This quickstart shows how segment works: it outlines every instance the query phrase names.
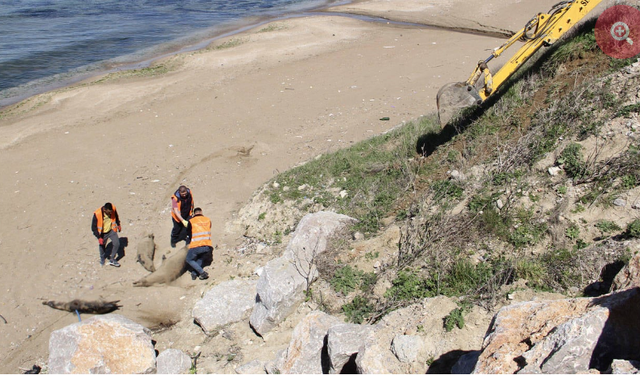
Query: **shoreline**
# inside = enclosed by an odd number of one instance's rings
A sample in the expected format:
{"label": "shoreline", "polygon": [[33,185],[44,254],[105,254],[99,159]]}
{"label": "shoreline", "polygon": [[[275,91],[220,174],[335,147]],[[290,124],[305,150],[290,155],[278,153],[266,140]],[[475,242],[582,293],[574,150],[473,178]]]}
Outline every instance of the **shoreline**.
{"label": "shoreline", "polygon": [[[181,183],[192,189],[197,204],[212,221],[212,234],[217,245],[210,283],[236,277],[251,278],[255,269],[264,263],[263,257],[245,258],[236,250],[245,233],[232,225],[238,211],[262,185],[278,173],[324,153],[349,146],[434,111],[437,89],[449,82],[465,79],[486,51],[502,43],[502,39],[436,30],[371,23],[351,18],[325,15],[271,22],[268,31],[261,32],[259,27],[220,39],[208,48],[164,58],[162,64],[173,67],[158,75],[121,77],[79,84],[25,100],[0,113],[0,150],[4,163],[0,164],[3,215],[0,219],[0,246],[4,254],[0,282],[5,288],[0,313],[9,323],[2,326],[0,372],[12,373],[47,359],[49,333],[77,321],[77,316],[41,306],[41,300],[101,299],[121,300],[121,315],[148,326],[156,319],[185,317],[207,284],[195,284],[187,274],[168,287],[133,288],[131,284],[148,273],[135,262],[135,245],[145,231],[155,233],[156,260],[169,253],[170,230],[169,197]],[[93,211],[108,201],[117,205],[128,246],[119,269],[99,267],[95,239],[89,229]],[[243,348],[255,358],[268,358],[281,346],[276,337],[261,346],[257,343]],[[158,339],[157,348],[187,348],[200,337],[171,337],[169,332]],[[425,0],[402,2],[407,14],[420,15],[416,9],[441,2]],[[358,6],[392,6],[388,1],[362,1]],[[520,22],[530,14],[509,13],[510,19]],[[471,9],[467,1],[447,1]],[[468,17],[477,16],[469,9]]]}
{"label": "shoreline", "polygon": [[[349,3],[349,1],[341,0],[330,0],[326,3],[301,11],[297,10],[289,11],[278,16],[252,16],[203,29],[177,39],[144,48],[132,54],[124,55],[74,68],[67,72],[58,73],[52,76],[44,77],[13,87],[2,90],[8,93],[18,91],[17,95],[4,98],[0,97],[0,111],[17,104],[34,96],[69,87],[98,77],[120,72],[146,68],[163,59],[180,54],[204,49],[219,39],[239,34],[268,23],[292,17],[306,17],[305,13],[311,12]],[[135,56],[141,54],[143,58],[127,58],[127,56]],[[148,50],[153,52],[142,52]],[[126,60],[120,63],[119,60]]]}
{"label": "shoreline", "polygon": [[[363,11],[353,10],[353,7],[358,8],[358,4],[366,4],[368,0],[336,1],[303,11],[296,11],[279,16],[262,18],[254,16],[235,21],[230,25],[213,27],[179,39],[163,43],[149,49],[158,51],[141,59],[120,63],[116,61],[127,56],[122,56],[108,60],[83,66],[64,73],[60,73],[21,85],[3,90],[8,92],[25,90],[25,92],[8,98],[0,98],[0,112],[35,96],[79,85],[110,74],[148,68],[165,59],[178,55],[206,49],[218,40],[242,34],[261,26],[289,19],[313,17],[334,16],[352,18],[367,22],[389,23],[401,26],[443,30],[468,34],[494,37],[507,39],[512,35],[512,31],[480,25],[475,29],[471,24],[452,25],[438,22],[432,17],[428,17],[428,22],[415,22],[413,18],[394,15],[390,18],[386,18],[371,11]],[[199,34],[212,34],[203,38],[196,37]],[[82,69],[90,69],[84,73],[73,72]],[[35,89],[28,89],[29,86],[35,86]],[[69,78],[56,78],[69,76]],[[41,83],[50,81],[54,83]],[[182,38],[186,41],[180,42]]]}

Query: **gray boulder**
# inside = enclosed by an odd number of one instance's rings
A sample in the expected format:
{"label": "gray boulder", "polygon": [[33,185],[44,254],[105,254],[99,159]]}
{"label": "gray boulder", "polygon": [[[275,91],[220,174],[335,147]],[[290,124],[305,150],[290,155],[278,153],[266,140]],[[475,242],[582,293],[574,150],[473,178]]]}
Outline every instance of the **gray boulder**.
{"label": "gray boulder", "polygon": [[640,374],[640,361],[632,361],[622,360],[616,359],[618,360],[613,360],[611,367],[611,374]]}
{"label": "gray boulder", "polygon": [[296,262],[301,270],[306,270],[310,268],[309,261],[313,260],[316,255],[320,254],[326,250],[327,242],[330,237],[347,224],[356,222],[357,220],[348,216],[331,212],[322,211],[305,215],[300,221],[283,254],[284,257]]}
{"label": "gray boulder", "polygon": [[631,258],[629,262],[615,277],[613,281],[611,290],[614,291],[626,289],[633,287],[640,287],[640,252],[637,252],[640,246],[639,246],[637,240],[630,243],[630,247],[632,251],[636,251],[636,254]]}
{"label": "gray boulder", "polygon": [[262,270],[257,285],[257,299],[250,318],[250,325],[261,337],[288,316],[304,297],[302,292],[317,278],[317,270],[314,263],[315,257],[325,251],[328,239],[348,223],[355,222],[353,218],[331,212],[319,212],[305,215],[298,225],[282,257],[271,260]]}
{"label": "gray boulder", "polygon": [[167,349],[158,355],[156,362],[157,364],[157,374],[188,374],[192,366],[191,359],[187,354],[177,349]]}
{"label": "gray boulder", "polygon": [[207,292],[195,305],[192,311],[192,315],[197,324],[199,324],[207,335],[211,335],[215,334],[226,325],[240,321],[248,316],[256,301],[256,281],[250,280],[241,280],[237,279],[220,283]]}
{"label": "gray boulder", "polygon": [[256,286],[257,292],[257,297],[250,318],[250,324],[255,331],[261,336],[268,332],[275,326],[281,322],[292,312],[302,299],[301,295],[307,281],[299,274],[289,260],[283,257],[279,257],[270,261],[262,268],[262,272]]}
{"label": "gray boulder", "polygon": [[401,362],[406,363],[410,363],[416,361],[423,350],[423,342],[421,338],[417,336],[413,335],[396,335],[392,342],[391,349],[394,354]]}
{"label": "gray boulder", "polygon": [[607,371],[610,367],[613,359],[635,359],[639,357],[640,349],[640,325],[636,323],[640,312],[640,288],[634,288],[595,298],[582,298],[548,301],[530,301],[502,308],[496,315],[483,344],[483,350],[472,373],[582,373],[594,371]]}
{"label": "gray boulder", "polygon": [[355,357],[363,343],[366,339],[372,337],[375,329],[373,326],[367,325],[352,324],[342,323],[331,327],[328,331],[327,336],[327,350],[330,362],[330,373],[342,373],[345,366],[353,366],[346,372],[353,372],[355,369]]}
{"label": "gray boulder", "polygon": [[327,373],[329,368],[328,358],[323,357],[323,351],[328,330],[335,325],[341,323],[339,319],[320,311],[315,311],[310,313],[294,328],[291,340],[278,366],[279,372],[283,374],[316,374]]}
{"label": "gray boulder", "polygon": [[[588,299],[570,299],[566,300],[540,301],[523,302],[501,308],[496,315],[483,344],[482,352],[474,369],[473,373],[514,373],[523,367],[516,361],[524,352],[547,336],[550,331],[559,325],[579,316],[585,312],[589,304]],[[524,346],[523,343],[531,343]]]}
{"label": "gray boulder", "polygon": [[94,317],[52,332],[49,341],[49,373],[151,373],[156,371],[156,356],[150,331],[146,328],[121,315],[112,314]]}
{"label": "gray boulder", "polygon": [[279,374],[280,372],[280,366],[281,368],[284,362],[286,353],[286,349],[282,349],[277,351],[274,359],[265,363],[265,371],[269,374]]}
{"label": "gray boulder", "polygon": [[527,364],[519,373],[582,373],[588,371],[592,354],[609,316],[608,309],[601,307],[588,312],[584,315],[570,320],[560,325],[543,340],[524,353],[523,357]]}
{"label": "gray boulder", "polygon": [[366,340],[356,356],[356,361],[357,373],[366,374],[381,374],[402,373],[406,373],[406,371],[396,357],[390,350],[390,342],[385,340],[381,342],[376,339],[372,339]]}

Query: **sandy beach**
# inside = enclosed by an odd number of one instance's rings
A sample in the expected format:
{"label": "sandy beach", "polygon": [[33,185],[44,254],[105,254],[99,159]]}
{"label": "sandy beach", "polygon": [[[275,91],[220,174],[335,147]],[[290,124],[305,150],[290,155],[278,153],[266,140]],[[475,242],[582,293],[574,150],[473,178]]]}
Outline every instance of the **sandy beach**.
{"label": "sandy beach", "polygon": [[[117,300],[124,306],[119,313],[149,327],[164,319],[190,319],[190,311],[205,286],[185,274],[172,285],[137,289],[131,284],[148,273],[135,260],[135,245],[145,231],[154,233],[157,245],[156,260],[168,253],[171,227],[169,196],[182,184],[192,188],[196,203],[213,222],[214,251],[213,282],[249,275],[239,272],[237,250],[244,234],[230,226],[238,209],[250,199],[254,191],[276,174],[323,153],[343,148],[435,111],[437,90],[446,83],[466,79],[479,59],[484,59],[505,40],[499,33],[519,30],[536,12],[546,12],[557,0],[505,0],[488,3],[477,0],[371,0],[330,8],[335,14],[281,20],[215,41],[208,49],[169,57],[136,74],[126,72],[93,79],[71,87],[40,95],[0,111],[1,196],[0,237],[0,285],[2,289],[0,329],[0,373],[13,373],[47,361],[49,333],[78,321],[78,316],[41,305],[46,300],[68,301],[75,298]],[[127,246],[119,268],[99,266],[97,242],[90,230],[92,213],[107,201],[117,205]],[[163,335],[156,346],[180,348],[178,339]],[[340,13],[380,17],[390,22],[367,22]],[[254,351],[265,359],[281,346]],[[442,28],[399,24],[391,21],[427,24]]]}

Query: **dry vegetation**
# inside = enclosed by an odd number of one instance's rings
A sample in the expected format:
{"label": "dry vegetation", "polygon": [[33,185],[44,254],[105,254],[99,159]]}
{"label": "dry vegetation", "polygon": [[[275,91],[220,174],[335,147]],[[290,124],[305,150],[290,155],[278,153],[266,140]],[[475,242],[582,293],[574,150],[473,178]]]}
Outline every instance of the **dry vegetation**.
{"label": "dry vegetation", "polygon": [[[273,244],[281,243],[305,213],[328,209],[357,218],[359,223],[333,241],[331,249],[317,258],[321,279],[309,287],[308,295],[329,311],[341,313],[352,322],[374,322],[388,312],[421,298],[443,295],[462,297],[460,306],[451,317],[447,329],[461,323],[471,303],[490,308],[498,306],[507,294],[519,288],[556,292],[571,296],[607,293],[611,279],[630,257],[624,239],[639,236],[640,226],[632,207],[640,192],[640,156],[637,139],[640,75],[627,73],[637,59],[615,60],[601,53],[595,42],[591,24],[540,56],[483,106],[466,112],[461,118],[441,129],[432,115],[338,152],[322,156],[272,179],[242,214],[249,224],[252,237]],[[390,238],[394,227],[398,235],[394,244],[380,238]]]}

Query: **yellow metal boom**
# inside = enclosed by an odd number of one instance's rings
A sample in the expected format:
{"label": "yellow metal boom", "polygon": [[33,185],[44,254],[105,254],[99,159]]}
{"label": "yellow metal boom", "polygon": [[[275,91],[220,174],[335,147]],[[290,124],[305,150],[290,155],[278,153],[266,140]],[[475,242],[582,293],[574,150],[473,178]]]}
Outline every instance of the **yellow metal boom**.
{"label": "yellow metal boom", "polygon": [[[603,0],[566,0],[554,5],[548,13],[540,13],[535,16],[520,30],[501,46],[495,49],[488,58],[479,62],[467,81],[445,85],[438,93],[437,100],[439,116],[441,124],[446,124],[460,109],[473,104],[480,104],[491,95],[511,76],[542,46],[551,45],[596,7]],[[498,72],[492,75],[488,66],[489,62],[500,55],[519,40],[525,43],[502,67]],[[481,89],[476,90],[475,85],[484,73],[484,84]]]}

